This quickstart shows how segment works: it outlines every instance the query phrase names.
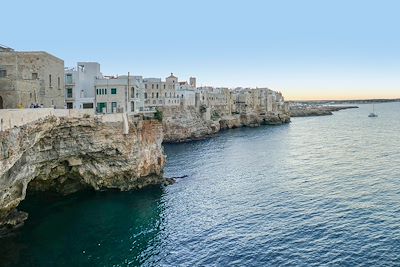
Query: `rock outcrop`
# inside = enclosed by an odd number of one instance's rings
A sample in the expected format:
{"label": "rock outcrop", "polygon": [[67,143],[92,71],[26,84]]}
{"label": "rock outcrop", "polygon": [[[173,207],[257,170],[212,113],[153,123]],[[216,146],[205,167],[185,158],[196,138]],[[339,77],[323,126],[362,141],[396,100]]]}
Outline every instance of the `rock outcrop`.
{"label": "rock outcrop", "polygon": [[276,114],[269,113],[267,114],[258,114],[254,113],[246,114],[235,114],[227,116],[226,115],[218,116],[218,118],[207,120],[204,119],[201,112],[192,107],[186,107],[181,106],[177,107],[165,107],[161,109],[163,116],[164,142],[167,143],[173,143],[184,142],[203,139],[214,135],[221,130],[243,127],[257,127],[261,125],[275,125],[290,122],[290,116],[284,113]]}
{"label": "rock outcrop", "polygon": [[197,111],[194,107],[185,107],[180,106],[176,107],[165,107],[160,110],[163,112],[163,118],[164,140],[165,143],[174,143],[190,141],[202,139],[206,138],[215,134],[220,131],[220,126],[218,122],[211,120],[207,121],[202,118],[201,113]]}
{"label": "rock outcrop", "polygon": [[98,118],[68,118],[49,117],[45,119],[20,127],[11,129],[0,133],[0,233],[11,228],[20,226],[27,217],[27,214],[16,210],[19,203],[25,198],[27,190],[51,190],[66,194],[85,188],[92,188],[96,190],[109,189],[129,190],[142,187],[151,184],[160,184],[164,182],[162,175],[165,162],[162,146],[163,133],[161,124],[157,121],[129,120],[129,134],[124,134],[123,121],[109,122],[103,122]]}
{"label": "rock outcrop", "polygon": [[301,117],[318,116],[322,116],[333,115],[333,112],[339,111],[344,109],[348,109],[359,108],[356,106],[312,106],[307,108],[291,107],[290,110],[290,116],[293,117]]}
{"label": "rock outcrop", "polygon": [[272,114],[259,114],[251,113],[253,114],[224,116],[219,120],[221,130],[225,129],[229,129],[243,127],[257,127],[263,125],[277,125],[290,122],[290,116],[286,114],[280,114],[276,115]]}

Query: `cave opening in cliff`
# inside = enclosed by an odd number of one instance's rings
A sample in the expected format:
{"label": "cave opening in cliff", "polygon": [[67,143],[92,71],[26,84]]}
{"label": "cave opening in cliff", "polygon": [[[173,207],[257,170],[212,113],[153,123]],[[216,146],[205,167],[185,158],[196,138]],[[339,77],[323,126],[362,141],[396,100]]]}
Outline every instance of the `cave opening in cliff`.
{"label": "cave opening in cliff", "polygon": [[76,167],[72,166],[68,161],[61,161],[57,166],[50,169],[46,168],[44,172],[39,172],[39,175],[29,182],[27,188],[27,194],[34,194],[40,192],[46,192],[58,194],[62,195],[66,195],[80,191],[85,190],[89,190],[90,188],[83,178],[79,173]]}

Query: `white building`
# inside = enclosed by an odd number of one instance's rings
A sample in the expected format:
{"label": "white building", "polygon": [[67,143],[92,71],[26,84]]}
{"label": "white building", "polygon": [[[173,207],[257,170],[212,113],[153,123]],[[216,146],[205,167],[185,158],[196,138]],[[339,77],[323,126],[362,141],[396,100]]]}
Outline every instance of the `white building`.
{"label": "white building", "polygon": [[100,71],[100,64],[96,62],[78,62],[76,68],[65,69],[65,98],[66,104],[68,109],[94,109],[95,105],[95,81],[103,77]]}
{"label": "white building", "polygon": [[129,76],[109,77],[105,76],[104,78],[95,80],[95,89],[96,95],[95,99],[96,107],[96,111],[100,113],[114,113],[119,112],[138,113],[144,110],[144,93],[143,78],[140,76]]}
{"label": "white building", "polygon": [[196,82],[196,78],[192,77],[190,77],[190,85],[187,81],[179,82],[176,90],[177,94],[180,99],[180,104],[184,106],[195,106],[196,98],[196,86],[195,88]]}

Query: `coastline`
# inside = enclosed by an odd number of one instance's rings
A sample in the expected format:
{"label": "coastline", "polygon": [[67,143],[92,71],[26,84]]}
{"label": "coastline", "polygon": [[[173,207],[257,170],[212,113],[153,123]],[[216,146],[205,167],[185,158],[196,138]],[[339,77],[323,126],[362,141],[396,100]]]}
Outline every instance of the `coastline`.
{"label": "coastline", "polygon": [[300,117],[319,116],[324,116],[333,115],[333,112],[336,112],[341,110],[358,108],[358,106],[322,106],[310,105],[312,106],[300,107],[296,106],[290,108],[290,116],[293,117]]}
{"label": "coastline", "polygon": [[[60,118],[53,116],[6,130],[1,133],[2,143],[13,145],[22,149],[13,150],[8,146],[2,148],[2,154],[7,156],[1,158],[2,170],[1,175],[4,182],[0,184],[0,188],[8,197],[3,197],[6,201],[0,202],[0,236],[4,235],[23,225],[24,221],[28,218],[28,214],[17,210],[18,204],[25,198],[26,190],[41,191],[51,190],[64,194],[69,194],[84,188],[91,188],[95,190],[113,189],[124,190],[139,189],[152,184],[172,185],[175,181],[174,177],[168,178],[163,176],[163,168],[166,161],[162,144],[172,144],[202,140],[216,136],[221,131],[243,127],[258,127],[264,125],[279,125],[290,123],[290,117],[321,116],[330,115],[336,111],[359,107],[355,106],[315,106],[310,108],[304,108],[292,109],[288,112],[274,112],[223,115],[217,118],[206,120],[201,113],[195,109],[186,108],[174,109],[163,109],[164,117],[161,123],[156,120],[145,120],[129,117],[128,122],[129,127],[128,134],[124,134],[123,120],[119,121],[90,116],[77,118]],[[82,135],[86,141],[75,144],[75,148],[72,149],[59,145],[72,139],[82,139]],[[110,165],[100,159],[112,155],[118,156],[118,164],[114,163]],[[33,165],[35,170],[25,171],[17,175],[12,171],[17,168]],[[98,158],[95,168],[91,162],[94,157],[86,157],[94,150]],[[136,154],[146,150],[146,157],[139,161]],[[60,154],[54,155],[54,149],[64,147]],[[11,182],[3,177],[16,176]],[[28,148],[14,142],[22,142],[28,144]],[[133,164],[129,170],[120,166]],[[100,140],[107,141],[108,145],[104,147]],[[131,175],[138,177],[132,180]],[[39,153],[37,158],[33,153]],[[55,134],[56,130],[62,133]]]}

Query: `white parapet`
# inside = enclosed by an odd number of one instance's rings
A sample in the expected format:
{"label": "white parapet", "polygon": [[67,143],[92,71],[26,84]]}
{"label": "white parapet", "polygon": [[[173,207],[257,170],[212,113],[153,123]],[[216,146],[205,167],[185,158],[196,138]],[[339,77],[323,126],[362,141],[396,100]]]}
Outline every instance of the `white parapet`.
{"label": "white parapet", "polygon": [[16,127],[22,126],[28,123],[36,121],[45,118],[49,116],[64,117],[73,117],[80,118],[86,115],[93,116],[95,111],[91,110],[83,110],[63,109],[41,108],[34,109],[0,109],[0,131],[2,131]]}

